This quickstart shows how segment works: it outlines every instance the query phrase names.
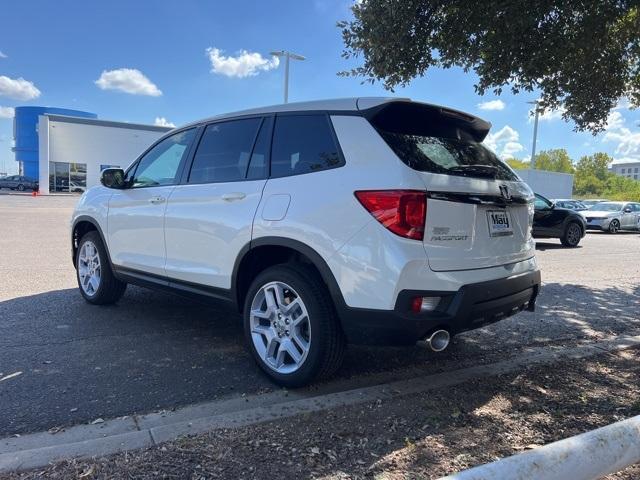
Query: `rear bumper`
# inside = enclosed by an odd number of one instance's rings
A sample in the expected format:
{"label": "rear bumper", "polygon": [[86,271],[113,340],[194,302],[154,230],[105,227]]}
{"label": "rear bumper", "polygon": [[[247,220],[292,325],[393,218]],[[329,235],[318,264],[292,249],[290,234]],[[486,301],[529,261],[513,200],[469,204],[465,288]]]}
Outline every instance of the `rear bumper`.
{"label": "rear bumper", "polygon": [[[465,285],[455,292],[404,290],[399,293],[394,310],[379,310],[355,308],[343,306],[339,312],[343,328],[349,342],[356,344],[381,345],[410,345],[423,338],[436,329],[443,328],[454,334],[482,327],[513,315],[523,310],[533,311],[541,282],[540,270],[536,270],[500,279]],[[438,296],[443,297],[435,311],[426,313],[411,313],[411,300],[417,296]]]}

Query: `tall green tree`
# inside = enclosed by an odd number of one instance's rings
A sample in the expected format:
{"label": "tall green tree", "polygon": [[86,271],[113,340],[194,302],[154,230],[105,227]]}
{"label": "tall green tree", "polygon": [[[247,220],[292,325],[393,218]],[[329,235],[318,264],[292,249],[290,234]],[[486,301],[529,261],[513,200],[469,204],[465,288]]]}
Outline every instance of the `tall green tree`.
{"label": "tall green tree", "polygon": [[571,159],[565,149],[550,149],[552,150],[542,151],[535,156],[535,169],[572,174],[574,173],[574,167]]}
{"label": "tall green tree", "polygon": [[584,156],[580,158],[575,168],[574,187],[574,193],[578,196],[604,196],[605,188],[610,177],[618,177],[608,171],[609,166],[614,159],[605,153],[596,153],[589,156]]}
{"label": "tall green tree", "polygon": [[464,0],[363,0],[352,6],[354,20],[339,22],[345,46],[343,58],[361,58],[361,65],[341,74],[360,76],[371,82],[382,81],[387,89],[406,84],[416,77],[425,75],[430,67],[449,68],[455,66],[474,71],[478,77],[476,92],[482,95],[491,90],[498,95],[507,87],[514,93],[538,90],[541,94],[541,107],[547,109],[564,108],[563,118],[574,120],[577,130],[601,131],[605,126],[609,111],[621,97],[626,96],[636,105],[640,105],[640,0],[491,0],[471,2]]}
{"label": "tall green tree", "polygon": [[512,168],[516,170],[530,169],[530,165],[529,162],[527,162],[514,158],[510,158],[505,160],[506,163]]}

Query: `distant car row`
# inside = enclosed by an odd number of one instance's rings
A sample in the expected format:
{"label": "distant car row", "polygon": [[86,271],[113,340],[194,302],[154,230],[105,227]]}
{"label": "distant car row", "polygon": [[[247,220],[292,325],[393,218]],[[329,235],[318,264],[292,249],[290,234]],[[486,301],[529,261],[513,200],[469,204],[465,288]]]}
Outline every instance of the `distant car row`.
{"label": "distant car row", "polygon": [[621,230],[640,230],[640,202],[616,202],[604,200],[588,200],[582,201],[570,199],[558,199],[553,202],[536,193],[534,206],[533,237],[538,238],[559,238],[564,246],[571,247],[576,247],[584,236],[587,230],[599,230],[611,233],[616,233]]}
{"label": "distant car row", "polygon": [[38,190],[39,186],[39,181],[25,176],[17,175],[12,176],[0,177],[0,188],[7,188],[13,190],[23,191],[28,189],[31,190]]}

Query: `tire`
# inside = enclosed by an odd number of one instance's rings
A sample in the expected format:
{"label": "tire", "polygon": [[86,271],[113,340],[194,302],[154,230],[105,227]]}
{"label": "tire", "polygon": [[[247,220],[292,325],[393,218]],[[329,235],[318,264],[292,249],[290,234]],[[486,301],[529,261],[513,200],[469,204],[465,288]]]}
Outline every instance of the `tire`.
{"label": "tire", "polygon": [[[81,238],[76,254],[76,275],[80,292],[87,302],[97,305],[104,305],[116,303],[124,294],[127,284],[115,278],[111,267],[106,249],[98,232],[90,231]],[[95,281],[87,280],[87,276],[93,276]],[[90,263],[85,259],[92,256]]]}
{"label": "tire", "polygon": [[577,247],[582,237],[582,229],[577,222],[571,222],[566,226],[564,234],[561,238],[561,242],[563,246],[573,248]]}
{"label": "tire", "polygon": [[[245,299],[243,312],[245,337],[248,347],[259,366],[277,384],[287,387],[298,387],[306,385],[318,379],[331,377],[342,364],[346,347],[345,337],[341,329],[336,311],[326,286],[314,270],[303,264],[275,265],[260,273],[250,286]],[[289,352],[293,348],[297,352],[298,362]],[[279,291],[280,303],[274,294]],[[267,348],[275,341],[276,348]],[[285,310],[281,304],[292,306]],[[273,306],[269,307],[268,295]]]}
{"label": "tire", "polygon": [[620,223],[617,219],[613,219],[609,224],[608,233],[613,234],[617,234],[620,229]]}
{"label": "tire", "polygon": [[22,192],[23,190],[24,192],[25,188],[23,184],[20,184],[17,186],[17,190]]}

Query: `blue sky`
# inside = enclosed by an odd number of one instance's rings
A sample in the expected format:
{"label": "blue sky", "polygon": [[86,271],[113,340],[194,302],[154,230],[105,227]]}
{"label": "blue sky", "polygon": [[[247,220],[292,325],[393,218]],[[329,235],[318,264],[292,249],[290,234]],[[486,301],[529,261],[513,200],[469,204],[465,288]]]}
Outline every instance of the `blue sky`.
{"label": "blue sky", "polygon": [[[341,58],[343,44],[336,21],[350,18],[350,0],[212,2],[202,0],[162,1],[137,1],[111,0],[107,2],[23,0],[4,4],[0,44],[0,167],[13,174],[18,170],[11,148],[12,136],[12,108],[19,105],[44,105],[92,111],[104,119],[148,123],[165,120],[176,125],[218,113],[282,102],[283,64],[277,65],[267,52],[285,49],[306,55],[307,61],[291,63],[290,101],[338,97],[391,95],[379,85],[361,84],[361,79],[337,77],[336,73],[356,65]],[[492,122],[493,128],[487,143],[501,155],[513,154],[516,158],[526,158],[530,155],[533,126],[527,112],[536,94],[527,94],[478,97],[473,88],[475,77],[458,69],[428,71],[427,77],[414,80],[408,88],[399,88],[393,95],[410,97],[416,100],[446,105],[477,114]],[[623,104],[611,114],[609,131],[595,137],[587,133],[577,133],[553,111],[545,115],[539,125],[538,149],[566,148],[574,159],[598,151],[606,151],[619,160],[640,159],[640,111],[631,111]]]}

